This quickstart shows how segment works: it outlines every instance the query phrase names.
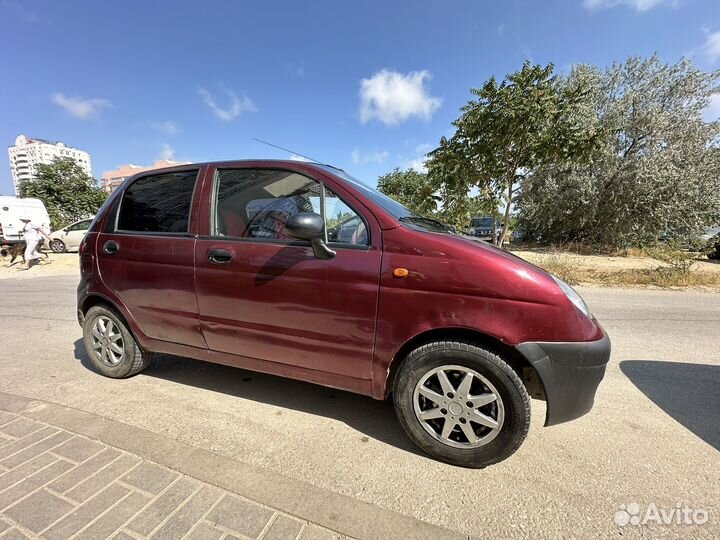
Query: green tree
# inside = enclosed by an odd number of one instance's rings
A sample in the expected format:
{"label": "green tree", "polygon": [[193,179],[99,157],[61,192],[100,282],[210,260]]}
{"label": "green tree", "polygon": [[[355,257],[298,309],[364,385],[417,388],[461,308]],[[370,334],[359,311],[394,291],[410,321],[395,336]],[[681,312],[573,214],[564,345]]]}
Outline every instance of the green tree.
{"label": "green tree", "polygon": [[[470,89],[475,98],[462,108],[462,115],[453,123],[457,129],[450,146],[463,163],[460,168],[468,172],[446,180],[452,182],[456,194],[475,186],[495,209],[499,200],[504,207],[504,229],[508,228],[511,210],[517,193],[537,169],[548,164],[578,161],[586,157],[596,140],[595,126],[583,114],[589,88],[579,80],[569,84],[561,84],[553,74],[553,64],[544,67],[526,62],[520,70],[510,74],[500,84],[493,76],[480,88]],[[437,153],[442,155],[441,146]]]}
{"label": "green tree", "polygon": [[[459,144],[456,138],[448,139],[442,137],[438,148],[430,152],[427,163],[429,180],[439,198],[440,206],[438,212],[440,218],[462,230],[466,229],[469,225],[472,217],[480,215],[497,215],[498,201],[490,187],[485,183],[477,168],[473,166],[472,162],[466,154],[464,147]],[[478,189],[476,195],[471,195],[473,186]]]}
{"label": "green tree", "polygon": [[55,158],[51,164],[40,164],[35,178],[22,182],[19,187],[19,196],[24,197],[31,197],[41,199],[47,208],[53,229],[59,229],[67,224],[90,216],[95,214],[108,195],[96,185],[96,181],[79,167],[76,162],[68,158]]}
{"label": "green tree", "polygon": [[402,170],[395,168],[392,172],[385,174],[378,179],[378,189],[420,215],[432,216],[436,213],[438,197],[426,174],[412,169]]}
{"label": "green tree", "polygon": [[720,122],[704,122],[703,113],[711,96],[719,91],[720,72],[702,72],[686,59],[669,66],[654,56],[648,59],[632,58],[603,70],[591,66],[577,65],[563,83],[570,86],[578,84],[590,85],[588,116],[597,119],[599,143],[593,146],[591,160],[570,164],[546,163],[535,171],[531,182],[523,191],[518,204],[520,226],[538,239],[559,243],[576,241],[608,247],[622,247],[653,244],[661,234],[694,235],[705,226],[720,223]]}

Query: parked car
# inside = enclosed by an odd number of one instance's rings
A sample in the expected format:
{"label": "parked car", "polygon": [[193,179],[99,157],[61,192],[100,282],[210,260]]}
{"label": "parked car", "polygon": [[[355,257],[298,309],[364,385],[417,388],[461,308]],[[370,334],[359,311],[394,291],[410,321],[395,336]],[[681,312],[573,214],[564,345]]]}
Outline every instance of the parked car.
{"label": "parked car", "polygon": [[[472,218],[468,232],[472,236],[474,236],[486,241],[493,242],[493,219],[490,215],[489,217],[480,217]],[[495,221],[496,227],[495,229],[496,239],[499,239],[503,233],[503,228],[501,222],[496,219]]]}
{"label": "parked car", "polygon": [[50,242],[49,246],[52,251],[56,253],[63,253],[67,251],[73,251],[78,249],[83,238],[89,227],[92,222],[93,218],[89,218],[75,222],[60,230],[53,232],[50,236]]}
{"label": "parked car", "polygon": [[27,217],[35,224],[41,227],[46,233],[50,234],[50,218],[44,204],[41,200],[34,198],[25,198],[10,196],[0,196],[0,244],[13,244],[23,240],[23,230],[24,224],[20,219]]}
{"label": "parked car", "polygon": [[333,167],[305,162],[256,160],[198,164],[142,173],[126,181],[103,205],[80,246],[81,275],[77,297],[78,319],[83,328],[85,348],[94,367],[107,377],[124,378],[144,370],[154,353],[167,353],[289,377],[393,401],[401,425],[416,445],[435,458],[466,467],[483,467],[509,457],[524,441],[530,424],[530,396],[547,400],[545,426],[576,419],[590,410],[610,354],[610,340],[579,295],[568,284],[521,259],[473,238],[459,234],[434,219],[418,216],[400,204]]}

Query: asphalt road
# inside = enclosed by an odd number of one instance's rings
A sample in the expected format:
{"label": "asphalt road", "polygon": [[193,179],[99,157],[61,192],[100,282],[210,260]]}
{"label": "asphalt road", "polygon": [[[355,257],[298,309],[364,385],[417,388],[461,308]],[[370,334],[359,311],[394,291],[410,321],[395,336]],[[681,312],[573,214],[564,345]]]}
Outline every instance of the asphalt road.
{"label": "asphalt road", "polygon": [[[59,276],[0,280],[0,390],[42,399],[85,410],[172,437],[181,441],[477,537],[500,538],[618,538],[720,537],[720,294],[695,292],[588,288],[580,290],[611,336],[615,349],[592,412],[575,422],[543,429],[544,403],[533,401],[533,421],[527,441],[511,459],[482,471],[467,470],[442,464],[418,453],[400,429],[391,406],[368,398],[298,382],[175,357],[159,357],[144,374],[122,381],[105,379],[89,369],[74,314],[75,277]],[[642,518],[649,504],[668,512],[680,505],[709,513],[708,522],[702,525],[616,525],[613,518],[623,505],[638,503]]]}

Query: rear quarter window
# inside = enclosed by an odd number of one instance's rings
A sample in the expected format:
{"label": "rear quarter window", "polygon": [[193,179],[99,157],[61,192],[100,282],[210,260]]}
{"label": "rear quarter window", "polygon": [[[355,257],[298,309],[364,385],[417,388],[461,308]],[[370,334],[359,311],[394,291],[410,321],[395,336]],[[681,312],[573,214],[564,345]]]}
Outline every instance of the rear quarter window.
{"label": "rear quarter window", "polygon": [[198,173],[198,169],[193,170],[150,175],[142,177],[133,182],[123,193],[117,220],[117,230],[123,231],[169,233],[188,233],[191,203]]}

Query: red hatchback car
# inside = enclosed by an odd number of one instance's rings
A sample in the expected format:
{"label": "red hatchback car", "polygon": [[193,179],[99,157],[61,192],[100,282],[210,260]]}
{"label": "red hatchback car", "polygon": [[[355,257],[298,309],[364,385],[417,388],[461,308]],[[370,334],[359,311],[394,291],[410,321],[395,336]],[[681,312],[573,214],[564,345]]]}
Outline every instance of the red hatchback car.
{"label": "red hatchback car", "polygon": [[452,464],[481,468],[510,456],[526,438],[530,420],[530,396],[547,400],[546,426],[568,421],[589,412],[609,358],[610,341],[579,295],[567,284],[523,260],[412,211],[335,168],[306,162],[257,160],[190,165],[138,174],[113,193],[98,213],[80,248],[81,280],[78,289],[78,314],[88,355],[99,373],[117,378],[135,375],[149,364],[153,352],[167,353],[294,378],[384,399],[391,395],[400,421],[410,438],[428,454]]}

